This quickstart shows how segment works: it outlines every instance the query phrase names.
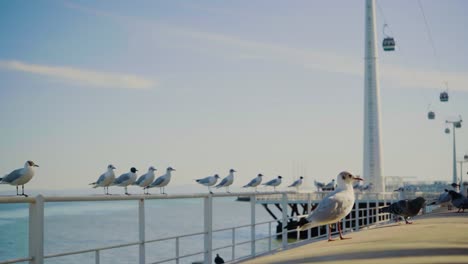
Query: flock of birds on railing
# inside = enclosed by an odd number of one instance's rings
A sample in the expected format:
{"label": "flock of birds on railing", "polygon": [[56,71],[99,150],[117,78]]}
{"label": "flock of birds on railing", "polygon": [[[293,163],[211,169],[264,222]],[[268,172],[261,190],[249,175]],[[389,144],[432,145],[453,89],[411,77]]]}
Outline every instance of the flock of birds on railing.
{"label": "flock of birds on railing", "polygon": [[[155,172],[157,169],[151,165],[146,173],[138,177],[137,172],[138,170],[134,167],[130,168],[130,171],[121,175],[116,177],[114,170],[117,168],[113,165],[109,164],[106,171],[94,182],[90,183],[94,188],[103,187],[105,195],[109,195],[109,186],[117,186],[124,187],[126,195],[130,195],[127,188],[132,185],[142,187],[144,194],[150,194],[148,189],[155,188],[159,188],[161,194],[166,194],[165,187],[170,183],[172,174],[175,169],[171,167],[166,168],[166,173],[156,178]],[[2,178],[0,178],[0,184],[8,184],[16,186],[16,194],[27,197],[24,191],[24,185],[30,181],[34,175],[34,167],[40,167],[32,161],[26,161],[23,168],[16,169]],[[229,174],[218,183],[219,176],[218,174],[194,180],[200,184],[207,187],[210,193],[213,193],[210,187],[221,188],[226,188],[226,191],[229,192],[229,188],[234,182],[235,169],[230,169]],[[254,188],[257,192],[257,187],[262,183],[263,175],[259,173],[255,178],[242,187],[245,188]],[[282,182],[282,175],[277,177],[261,185],[273,187],[274,191]],[[288,186],[297,189],[303,184],[303,175]],[[19,193],[19,186],[22,186],[22,194]]]}
{"label": "flock of birds on railing", "polygon": [[[315,185],[323,190],[330,188],[334,189],[321,200],[316,208],[306,217],[302,218],[296,222],[288,224],[285,228],[291,229],[291,225],[300,231],[319,226],[326,225],[331,229],[330,225],[336,223],[338,228],[340,239],[345,239],[342,235],[340,221],[349,214],[354,206],[355,200],[355,190],[371,189],[372,185],[366,185],[369,187],[363,187],[359,184],[363,179],[348,172],[344,171],[338,174],[337,178],[327,185],[315,182]],[[129,195],[126,188],[131,185],[136,185],[143,188],[145,195],[150,188],[159,187],[161,193],[165,194],[165,187],[169,184],[171,177],[171,173],[176,170],[171,167],[166,168],[166,173],[156,178],[155,173],[156,169],[153,166],[149,167],[148,172],[138,178],[136,168],[132,167],[129,172],[123,174],[116,178],[114,171],[116,168],[112,165],[108,165],[107,171],[100,176],[96,182],[90,183],[94,188],[103,187],[105,191],[105,194],[109,194],[108,189],[109,186],[120,186],[125,188],[125,194]],[[388,206],[380,209],[380,211],[392,214],[404,218],[406,223],[411,224],[408,219],[418,214],[422,207],[426,204],[426,200],[422,197],[418,197],[412,200],[403,199]],[[24,167],[13,171],[0,179],[0,184],[9,184],[17,187],[17,195],[27,196],[24,192],[24,185],[31,180],[34,175],[33,167],[40,167],[32,161],[26,161]],[[458,213],[462,210],[468,209],[468,199],[458,192],[454,190],[447,190],[440,196],[438,200],[430,204],[439,204],[451,201],[452,205],[458,208]],[[220,183],[216,185],[220,177],[217,174],[196,180],[196,182],[207,187],[211,194],[211,187],[221,188],[224,187],[229,193],[229,188],[233,183],[235,170],[231,169],[228,174]],[[259,174],[243,187],[248,188],[256,188],[261,184],[263,175]],[[278,176],[262,185],[274,187],[274,189],[282,183],[282,177]],[[303,177],[301,177],[288,186],[298,188],[302,185]],[[22,194],[19,194],[18,186],[22,185]],[[330,229],[328,241],[332,241]],[[405,189],[400,188],[395,191],[404,191]],[[451,186],[457,188],[458,184]]]}

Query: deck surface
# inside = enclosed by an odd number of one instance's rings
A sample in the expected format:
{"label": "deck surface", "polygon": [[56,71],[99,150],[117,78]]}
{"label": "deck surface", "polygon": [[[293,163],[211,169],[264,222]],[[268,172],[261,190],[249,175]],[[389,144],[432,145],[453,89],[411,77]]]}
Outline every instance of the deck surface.
{"label": "deck surface", "polygon": [[464,213],[456,213],[445,208],[437,212],[414,218],[414,224],[397,223],[346,234],[345,237],[353,237],[348,240],[338,240],[330,242],[323,240],[242,262],[250,264],[273,263],[325,263],[330,264],[334,263],[359,264],[375,263],[379,264],[410,263],[441,263],[445,264],[452,263],[468,263],[468,211]]}

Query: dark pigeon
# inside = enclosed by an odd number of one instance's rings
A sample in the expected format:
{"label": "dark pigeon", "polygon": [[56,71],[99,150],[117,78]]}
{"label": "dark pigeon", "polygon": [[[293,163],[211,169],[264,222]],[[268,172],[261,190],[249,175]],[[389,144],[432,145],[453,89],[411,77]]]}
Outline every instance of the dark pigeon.
{"label": "dark pigeon", "polygon": [[381,212],[385,212],[393,214],[399,216],[403,217],[405,220],[406,224],[410,224],[413,222],[409,222],[408,219],[418,214],[421,208],[424,206],[425,200],[423,197],[418,197],[412,200],[401,200],[381,209]]}
{"label": "dark pigeon", "polygon": [[461,194],[455,191],[451,190],[446,190],[451,198],[452,200],[452,205],[459,209],[458,212],[459,212],[462,210],[468,209],[468,199]]}
{"label": "dark pigeon", "polygon": [[218,255],[220,254],[217,254],[214,260],[214,263],[217,264],[225,263],[225,261]]}

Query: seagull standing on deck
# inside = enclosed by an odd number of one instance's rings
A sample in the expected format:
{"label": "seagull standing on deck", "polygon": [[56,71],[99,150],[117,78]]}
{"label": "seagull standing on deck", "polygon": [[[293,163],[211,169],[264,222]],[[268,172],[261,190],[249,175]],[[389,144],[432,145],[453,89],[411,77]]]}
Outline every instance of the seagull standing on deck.
{"label": "seagull standing on deck", "polygon": [[166,194],[165,191],[165,185],[166,187],[169,183],[171,179],[171,172],[176,170],[171,167],[169,167],[166,169],[166,173],[160,176],[153,182],[148,186],[145,188],[147,189],[156,187],[160,188],[160,194]]}
{"label": "seagull standing on deck", "polygon": [[318,207],[307,216],[307,218],[302,218],[299,223],[299,229],[302,231],[314,227],[324,225],[328,225],[329,233],[328,241],[334,241],[331,237],[331,231],[330,224],[337,223],[340,239],[345,239],[342,235],[341,227],[339,221],[351,212],[354,205],[355,199],[353,184],[356,181],[363,181],[360,177],[353,176],[351,173],[344,171],[337,176],[337,180],[338,184],[336,190],[330,193],[319,203]]}
{"label": "seagull standing on deck", "polygon": [[256,178],[252,179],[249,183],[243,186],[243,188],[252,187],[256,188],[255,189],[255,192],[257,192],[257,187],[262,181],[262,180],[263,175],[262,174],[258,174]]}
{"label": "seagull standing on deck", "polygon": [[276,187],[280,185],[282,182],[282,176],[278,176],[278,177],[263,184],[263,185],[267,186],[271,186],[275,189],[273,190],[276,191]]}
{"label": "seagull standing on deck", "polygon": [[303,176],[299,176],[301,177],[295,181],[290,185],[287,187],[295,187],[298,192],[300,186],[302,185],[303,181]]}
{"label": "seagull standing on deck", "polygon": [[233,184],[234,178],[234,172],[237,172],[233,169],[230,169],[228,176],[227,176],[217,185],[214,187],[217,188],[226,187],[227,192],[230,193],[229,188],[229,186]]}
{"label": "seagull standing on deck", "polygon": [[24,194],[24,185],[30,181],[34,175],[34,172],[33,167],[40,167],[32,161],[26,161],[23,168],[17,169],[6,175],[2,178],[0,178],[0,184],[9,184],[15,186],[16,186],[17,195],[20,195],[18,191],[18,186],[21,185],[22,187],[22,196],[28,197],[28,195]]}
{"label": "seagull standing on deck", "polygon": [[104,191],[105,195],[109,195],[108,187],[112,184],[115,179],[115,176],[114,169],[117,169],[111,164],[110,163],[107,167],[107,171],[100,176],[96,182],[90,183],[90,185],[94,185],[93,188],[102,187],[104,188]]}
{"label": "seagull standing on deck", "polygon": [[155,173],[154,173],[157,169],[152,166],[151,165],[148,169],[148,172],[139,177],[138,180],[134,183],[132,184],[142,187],[144,191],[144,194],[149,194],[148,190],[146,187],[150,185],[153,181],[155,178]]}
{"label": "seagull standing on deck", "polygon": [[324,186],[325,188],[325,183],[319,182],[318,183],[315,179],[314,182],[315,187],[316,185],[317,191],[323,190],[321,191],[323,191]]}
{"label": "seagull standing on deck", "polygon": [[211,186],[215,185],[218,179],[220,178],[218,174],[214,174],[216,175],[206,177],[201,179],[197,179],[196,182],[205,186],[207,186],[210,193],[211,194],[213,194],[211,190]]}
{"label": "seagull standing on deck", "polygon": [[135,168],[133,166],[130,170],[130,172],[121,175],[116,179],[115,179],[112,185],[115,185],[120,186],[125,188],[125,193],[126,195],[130,195],[127,190],[127,187],[135,182],[137,178],[137,173],[135,172],[139,171]]}

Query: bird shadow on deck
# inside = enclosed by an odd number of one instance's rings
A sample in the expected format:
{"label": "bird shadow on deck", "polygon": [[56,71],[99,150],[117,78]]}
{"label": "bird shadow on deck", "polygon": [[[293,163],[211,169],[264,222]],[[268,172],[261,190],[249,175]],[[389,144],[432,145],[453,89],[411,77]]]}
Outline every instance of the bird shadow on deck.
{"label": "bird shadow on deck", "polygon": [[361,252],[342,254],[336,254],[324,256],[309,257],[305,258],[289,259],[286,261],[273,261],[269,263],[279,264],[280,263],[300,263],[329,262],[357,260],[370,260],[374,259],[378,262],[378,259],[389,258],[416,257],[434,257],[453,256],[457,255],[468,256],[468,251],[464,248],[427,248],[423,249],[409,249],[387,250],[372,251],[366,252]]}

